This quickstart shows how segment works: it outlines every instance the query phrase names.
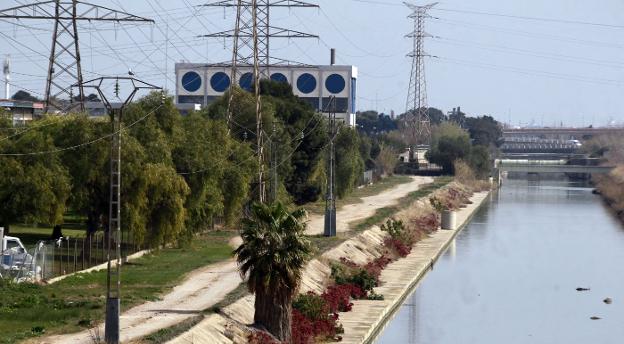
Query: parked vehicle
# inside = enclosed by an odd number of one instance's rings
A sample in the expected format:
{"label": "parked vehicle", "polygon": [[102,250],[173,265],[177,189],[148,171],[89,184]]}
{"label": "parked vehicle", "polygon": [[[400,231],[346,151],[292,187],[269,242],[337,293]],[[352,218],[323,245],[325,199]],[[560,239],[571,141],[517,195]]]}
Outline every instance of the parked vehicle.
{"label": "parked vehicle", "polygon": [[4,236],[4,229],[0,227],[0,251],[1,255],[0,264],[0,276],[17,275],[24,271],[30,271],[33,264],[33,256],[29,254],[25,247],[19,238],[11,236]]}

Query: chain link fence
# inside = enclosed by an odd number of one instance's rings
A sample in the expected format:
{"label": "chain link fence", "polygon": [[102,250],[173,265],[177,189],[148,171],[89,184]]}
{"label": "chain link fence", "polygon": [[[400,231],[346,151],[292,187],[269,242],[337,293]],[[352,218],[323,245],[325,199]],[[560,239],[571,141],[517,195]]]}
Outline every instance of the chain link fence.
{"label": "chain link fence", "polygon": [[[15,247],[2,251],[0,266],[0,278],[12,279],[18,282],[28,281],[33,282],[40,282],[47,281],[53,278],[85,270],[102,264],[107,263],[106,234],[102,232],[97,232],[85,238],[74,238],[66,237],[53,240],[39,241],[33,250],[29,252],[19,247]],[[140,251],[141,247],[134,244],[128,236],[122,236],[121,251],[123,258]]]}

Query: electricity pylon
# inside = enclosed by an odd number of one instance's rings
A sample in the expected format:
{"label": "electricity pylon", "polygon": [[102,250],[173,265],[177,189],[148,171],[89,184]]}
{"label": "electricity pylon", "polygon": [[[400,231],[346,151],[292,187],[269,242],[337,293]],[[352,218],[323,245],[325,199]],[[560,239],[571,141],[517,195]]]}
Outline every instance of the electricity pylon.
{"label": "electricity pylon", "polygon": [[[118,344],[120,340],[120,327],[119,318],[120,314],[121,270],[122,259],[121,254],[121,205],[121,173],[122,129],[123,110],[133,99],[139,90],[163,90],[162,87],[155,86],[131,77],[102,77],[79,84],[75,84],[71,88],[91,88],[96,90],[110,117],[112,128],[110,164],[110,186],[108,232],[106,237],[107,263],[107,296],[105,326],[105,340],[107,344]],[[119,106],[114,106],[108,99],[103,89],[104,83],[110,81],[114,81],[114,95],[119,99],[121,87],[119,81],[131,84],[132,90]],[[113,258],[115,262],[114,268],[112,264]]]}
{"label": "electricity pylon", "polygon": [[78,94],[75,98],[72,91],[72,85],[82,85],[83,81],[77,21],[92,21],[120,23],[125,22],[153,22],[153,20],[140,17],[105,7],[76,0],[52,0],[38,2],[0,10],[0,19],[25,19],[54,20],[54,27],[52,33],[52,41],[45,93],[46,112],[57,112],[65,113],[75,110],[84,111],[84,91],[82,87],[77,87]]}
{"label": "electricity pylon", "polygon": [[[309,4],[301,1],[287,0],[225,0],[202,5],[208,7],[236,8],[235,29],[201,36],[208,38],[233,38],[233,47],[227,116],[228,129],[233,119],[232,106],[234,91],[240,77],[239,66],[253,67],[253,79],[256,102],[256,152],[258,160],[258,202],[265,203],[266,193],[264,155],[264,139],[262,117],[262,101],[260,93],[260,78],[270,78],[270,66],[274,64],[270,53],[270,38],[319,38],[302,32],[276,27],[270,25],[270,10],[274,7],[318,7],[318,5]],[[284,64],[287,60],[279,60],[279,64]]]}
{"label": "electricity pylon", "polygon": [[407,126],[410,134],[410,144],[414,145],[419,144],[430,144],[431,136],[431,125],[428,113],[426,80],[425,73],[425,64],[424,57],[430,56],[424,52],[424,41],[426,37],[430,37],[425,31],[425,20],[430,17],[427,12],[438,3],[419,6],[404,2],[405,5],[413,11],[408,17],[414,21],[414,30],[405,37],[413,39],[413,49],[408,55],[412,60],[412,67],[406,105]]}
{"label": "electricity pylon", "polygon": [[[257,20],[258,36],[258,53],[261,69],[261,74],[263,78],[268,78],[270,66],[282,64],[290,64],[294,62],[272,56],[270,52],[270,41],[274,38],[285,38],[289,39],[302,38],[318,38],[318,36],[290,29],[278,27],[271,25],[271,9],[276,8],[320,8],[316,4],[295,0],[225,0],[203,5],[209,7],[237,8],[237,22],[240,22],[239,30],[235,29],[204,35],[199,37],[212,38],[234,38],[238,46],[236,49],[243,50],[250,47],[252,36],[250,32],[253,7],[255,7]],[[239,65],[253,65],[250,60],[250,55],[241,55],[237,61]]]}

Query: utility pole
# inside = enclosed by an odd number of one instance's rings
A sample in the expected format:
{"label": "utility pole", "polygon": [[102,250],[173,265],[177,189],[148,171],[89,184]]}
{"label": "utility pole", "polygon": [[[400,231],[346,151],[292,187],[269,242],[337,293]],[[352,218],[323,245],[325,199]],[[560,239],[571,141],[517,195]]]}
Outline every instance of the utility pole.
{"label": "utility pole", "polygon": [[336,110],[336,99],[333,95],[330,100],[329,123],[329,141],[328,164],[328,177],[326,199],[324,229],[324,236],[329,237],[335,237],[337,233],[336,226],[336,206],[335,183],[335,146],[334,142],[337,135]]}
{"label": "utility pole", "polygon": [[272,165],[271,172],[271,177],[272,175],[271,182],[271,201],[276,202],[278,198],[278,174],[277,170],[278,164],[277,159],[278,159],[276,138],[277,130],[276,124],[277,123],[273,122],[271,144]]}
{"label": "utility pole", "polygon": [[85,97],[83,88],[78,86],[77,102],[74,102],[73,85],[83,85],[83,80],[77,22],[84,21],[111,22],[115,23],[130,22],[154,22],[153,20],[140,17],[105,7],[76,0],[52,0],[38,2],[0,10],[0,19],[21,19],[54,20],[54,25],[45,93],[46,112],[57,112],[65,113],[76,110],[84,111],[84,101]]}
{"label": "utility pole", "polygon": [[[105,326],[105,340],[107,344],[120,344],[120,327],[119,318],[120,314],[121,268],[122,261],[121,252],[121,179],[122,121],[124,108],[131,102],[138,91],[143,90],[163,90],[163,89],[131,77],[102,77],[72,86],[78,88],[91,88],[95,89],[106,108],[110,117],[112,128],[110,166],[110,184],[108,229],[106,237],[107,261],[107,296]],[[108,99],[102,89],[104,83],[114,81],[114,94],[118,99],[121,89],[119,81],[130,83],[133,88],[130,94],[120,105],[114,106]],[[111,263],[114,257],[115,267]]]}
{"label": "utility pole", "polygon": [[428,56],[424,50],[424,41],[426,37],[430,37],[425,31],[425,20],[430,17],[427,12],[438,3],[419,6],[404,2],[405,5],[413,11],[408,17],[414,21],[414,30],[405,37],[413,38],[413,50],[408,55],[412,60],[412,66],[406,106],[407,125],[410,131],[411,137],[411,144],[415,145],[420,144],[430,144],[431,136],[431,125],[428,112],[426,83],[424,58]]}

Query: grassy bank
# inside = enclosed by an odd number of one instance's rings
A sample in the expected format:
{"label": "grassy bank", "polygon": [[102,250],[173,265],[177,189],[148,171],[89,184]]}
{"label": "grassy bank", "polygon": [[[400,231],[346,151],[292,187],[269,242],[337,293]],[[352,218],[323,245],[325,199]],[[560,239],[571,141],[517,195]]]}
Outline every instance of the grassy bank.
{"label": "grassy bank", "polygon": [[[106,272],[101,271],[71,277],[52,285],[42,286],[26,284],[3,284],[0,289],[0,343],[14,343],[19,340],[44,334],[73,332],[81,330],[103,320],[104,316]],[[232,250],[228,245],[228,240],[237,234],[233,232],[213,232],[197,238],[189,247],[164,249],[156,254],[146,256],[124,266],[122,270],[122,309],[125,310],[133,306],[155,299],[178,284],[189,271],[227,259],[232,256]]]}
{"label": "grassy bank", "polygon": [[373,226],[381,223],[401,210],[406,208],[412,205],[412,203],[421,198],[429,195],[433,192],[445,186],[453,181],[453,177],[438,177],[431,183],[423,185],[420,189],[412,192],[401,199],[395,206],[391,206],[378,209],[377,210],[374,215],[362,221],[357,222],[354,227],[356,231],[363,231],[368,229]]}

